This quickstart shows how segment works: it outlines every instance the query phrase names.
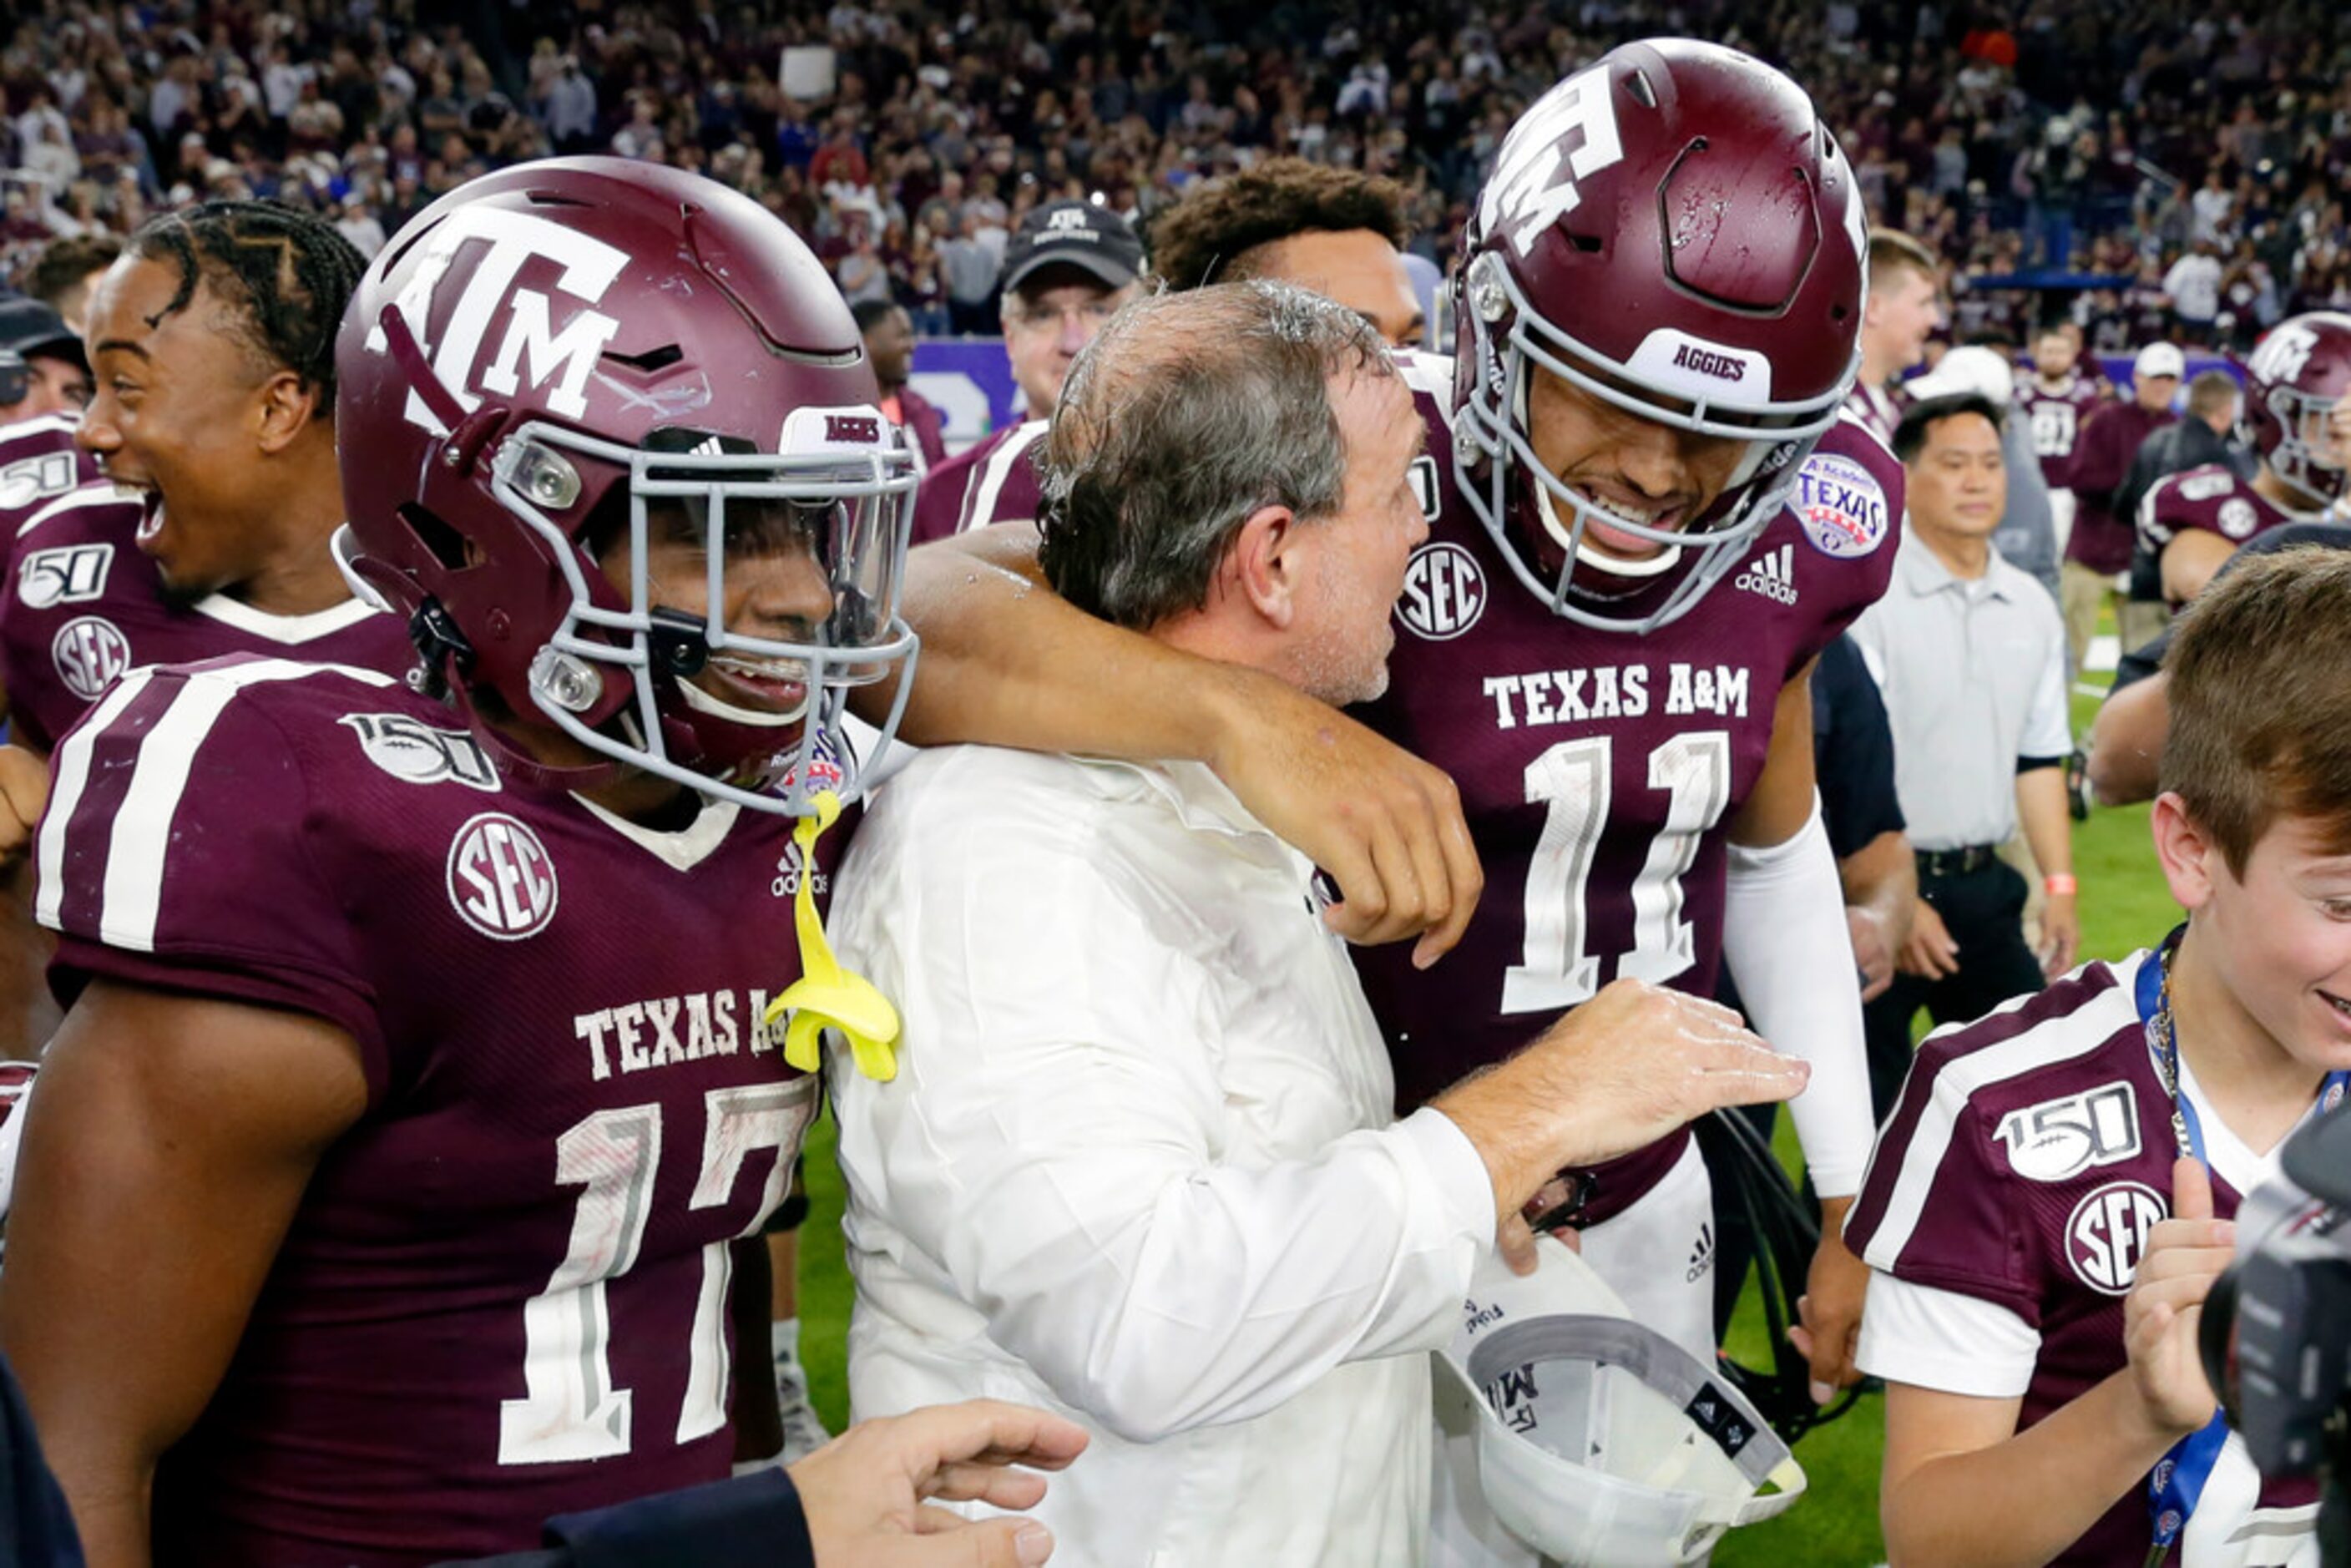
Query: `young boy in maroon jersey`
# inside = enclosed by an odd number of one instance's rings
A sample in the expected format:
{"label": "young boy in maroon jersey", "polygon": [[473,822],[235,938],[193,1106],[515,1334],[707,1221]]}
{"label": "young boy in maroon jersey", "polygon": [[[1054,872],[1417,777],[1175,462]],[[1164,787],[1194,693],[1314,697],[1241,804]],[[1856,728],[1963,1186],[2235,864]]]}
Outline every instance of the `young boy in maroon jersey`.
{"label": "young boy in maroon jersey", "polygon": [[2242,1197],[2275,1170],[2278,1148],[2301,1120],[2340,1099],[2351,1059],[2351,562],[2339,552],[2291,551],[2247,562],[2200,598],[2179,629],[2168,662],[2171,716],[2152,831],[2166,879],[2189,918],[2156,949],[2085,967],[2040,995],[1926,1041],[1881,1137],[1846,1234],[1874,1272],[1858,1359],[1889,1385],[1882,1514],[1892,1555],[1940,1563],[2134,1564],[2169,1558],[2198,1567],[2315,1563],[2314,1491],[2264,1484],[2217,1417],[2195,1349],[2200,1301],[2231,1255],[2231,1218]]}

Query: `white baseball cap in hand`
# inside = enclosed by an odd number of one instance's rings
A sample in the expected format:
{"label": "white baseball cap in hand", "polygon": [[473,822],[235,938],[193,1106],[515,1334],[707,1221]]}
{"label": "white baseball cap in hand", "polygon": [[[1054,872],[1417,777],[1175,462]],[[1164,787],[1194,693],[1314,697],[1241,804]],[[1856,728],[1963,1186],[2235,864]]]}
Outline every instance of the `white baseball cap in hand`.
{"label": "white baseball cap in hand", "polygon": [[1536,1274],[1520,1279],[1490,1252],[1473,1277],[1460,1329],[1436,1362],[1439,1405],[1475,1405],[1479,1484],[1489,1509],[1510,1532],[1564,1568],[1659,1568],[1698,1562],[1728,1529],[1774,1516],[1794,1503],[1807,1484],[1802,1467],[1747,1400],[1714,1371],[1661,1334],[1634,1321],[1620,1299],[1573,1250],[1544,1236]]}

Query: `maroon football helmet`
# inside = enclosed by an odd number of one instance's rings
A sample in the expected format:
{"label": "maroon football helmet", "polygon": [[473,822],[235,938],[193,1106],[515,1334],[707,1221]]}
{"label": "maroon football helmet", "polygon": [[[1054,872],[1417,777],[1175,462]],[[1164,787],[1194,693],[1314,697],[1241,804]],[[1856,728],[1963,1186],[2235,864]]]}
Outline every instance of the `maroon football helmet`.
{"label": "maroon football helmet", "polygon": [[[800,811],[817,789],[855,792],[854,764],[838,733],[847,693],[912,660],[915,638],[896,612],[917,469],[887,420],[857,329],[830,276],[782,222],[738,193],[700,176],[620,159],[581,157],[522,165],[472,182],[420,214],[367,270],[337,340],[339,444],[349,522],[336,547],[355,588],[410,619],[430,676],[473,711],[475,693],[491,691],[516,715],[545,717],[603,756],[758,809]],[[831,612],[777,635],[749,636],[725,624],[728,573],[764,560],[775,570],[821,571]],[[653,516],[664,538],[705,552],[686,596],[648,573]],[[632,581],[616,588],[597,557],[629,546]]]}
{"label": "maroon football helmet", "polygon": [[2336,501],[2345,492],[2346,470],[2336,457],[2327,426],[2337,402],[2351,389],[2351,314],[2319,310],[2287,319],[2263,336],[2251,355],[2239,431],[2279,478],[2318,503]]}
{"label": "maroon football helmet", "polygon": [[[1857,371],[1865,277],[1865,215],[1848,164],[1804,93],[1781,73],[1733,49],[1688,40],[1659,39],[1624,45],[1547,92],[1511,130],[1467,230],[1454,298],[1457,334],[1455,455],[1460,487],[1524,582],[1566,618],[1602,628],[1644,632],[1680,616],[1735,564],[1787,497],[1804,457],[1834,420]],[[1538,459],[1530,432],[1531,382],[1537,367],[1642,419],[1748,444],[1730,482],[1704,515],[1667,528],[1625,517],[1573,487]],[[1593,520],[1661,551],[1646,561],[1599,553],[1585,537]]]}

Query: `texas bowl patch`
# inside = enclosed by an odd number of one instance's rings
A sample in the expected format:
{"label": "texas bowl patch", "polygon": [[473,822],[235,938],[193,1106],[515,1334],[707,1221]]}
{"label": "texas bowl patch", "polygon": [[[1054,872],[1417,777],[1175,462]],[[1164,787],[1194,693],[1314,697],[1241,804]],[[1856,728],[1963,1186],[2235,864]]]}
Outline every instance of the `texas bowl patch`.
{"label": "texas bowl patch", "polygon": [[1835,454],[1815,453],[1800,468],[1790,502],[1807,538],[1824,554],[1840,559],[1856,559],[1873,553],[1888,535],[1891,521],[1882,486],[1863,464]]}

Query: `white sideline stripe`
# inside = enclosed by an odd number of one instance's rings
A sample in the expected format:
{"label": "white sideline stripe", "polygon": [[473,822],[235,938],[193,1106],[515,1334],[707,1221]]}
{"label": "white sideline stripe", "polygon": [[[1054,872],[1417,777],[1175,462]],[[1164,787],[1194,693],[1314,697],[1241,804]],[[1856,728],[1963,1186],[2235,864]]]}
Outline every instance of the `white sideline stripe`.
{"label": "white sideline stripe", "polygon": [[190,673],[180,693],[140,742],[128,791],[114,817],[99,910],[99,936],[109,945],[138,952],[152,952],[172,821],[202,744],[235,695],[248,685],[332,673],[386,687],[393,684],[389,676],[351,667],[270,659]]}
{"label": "white sideline stripe", "polygon": [[1032,420],[1020,426],[985,463],[965,526],[965,532],[986,527],[995,520],[992,516],[999,493],[1008,478],[1013,462],[1022,455],[1049,429],[1049,421]]}
{"label": "white sideline stripe", "polygon": [[[2091,1054],[2137,1015],[2133,983],[2143,955],[2112,965],[2116,983],[2074,1012],[2044,1022],[2014,1038],[1949,1063],[1938,1076],[1930,1100],[1903,1152],[1900,1170],[1884,1214],[1862,1255],[1870,1266],[1891,1273],[1912,1237],[1944,1163],[1960,1113],[1978,1092],[2023,1073]],[[2036,993],[2014,999],[1987,1017],[1997,1017],[2027,1004]]]}
{"label": "white sideline stripe", "polygon": [[56,752],[53,788],[39,831],[36,850],[38,894],[36,907],[37,923],[53,929],[59,928],[64,883],[64,855],[67,829],[86,790],[96,737],[114,721],[152,677],[152,667],[133,670],[118,681],[86,724],[68,737]]}
{"label": "white sideline stripe", "polygon": [[2093,635],[2085,651],[2084,668],[2087,671],[2114,671],[2117,669],[2120,653],[2119,636],[2112,634]]}

